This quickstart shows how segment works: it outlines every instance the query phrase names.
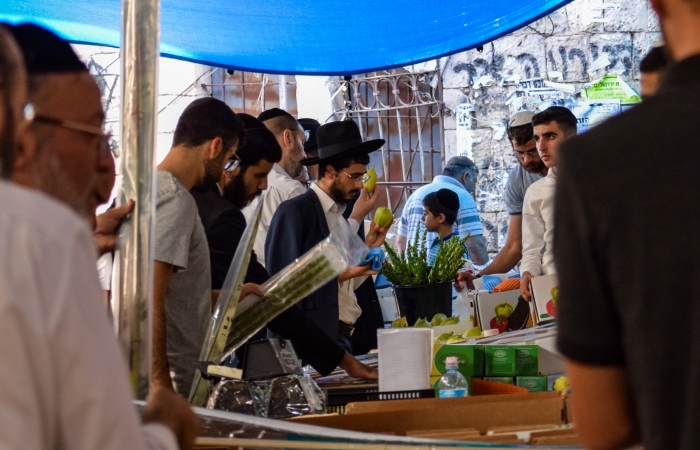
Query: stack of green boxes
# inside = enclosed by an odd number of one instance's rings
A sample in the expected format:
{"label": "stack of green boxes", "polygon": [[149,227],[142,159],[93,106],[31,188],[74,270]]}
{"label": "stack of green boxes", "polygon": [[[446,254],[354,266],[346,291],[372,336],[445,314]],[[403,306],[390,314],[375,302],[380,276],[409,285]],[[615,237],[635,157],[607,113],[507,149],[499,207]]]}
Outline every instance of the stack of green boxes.
{"label": "stack of green boxes", "polygon": [[[446,356],[457,356],[459,363],[459,371],[470,381],[474,378],[482,378],[486,381],[501,382],[522,387],[531,392],[540,392],[547,391],[547,377],[539,374],[539,349],[537,345],[505,345],[501,346],[491,345],[484,346],[472,345],[436,345],[434,349],[433,368],[431,374],[431,383],[437,390],[437,382],[445,371],[444,364]],[[469,395],[473,394],[469,383]]]}

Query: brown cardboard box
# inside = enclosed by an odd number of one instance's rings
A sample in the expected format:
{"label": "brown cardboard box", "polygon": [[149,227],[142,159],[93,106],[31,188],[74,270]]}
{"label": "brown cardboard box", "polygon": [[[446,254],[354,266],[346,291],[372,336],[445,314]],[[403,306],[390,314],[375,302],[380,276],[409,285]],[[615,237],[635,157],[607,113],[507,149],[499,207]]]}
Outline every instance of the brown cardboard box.
{"label": "brown cardboard box", "polygon": [[[290,420],[308,424],[348,430],[368,432],[393,432],[397,435],[404,435],[413,430],[456,430],[473,428],[484,434],[491,427],[565,423],[564,410],[564,399],[560,393],[553,392],[524,394],[483,396],[449,399],[424,399],[358,403],[348,405],[348,414],[338,415],[299,417]],[[439,410],[439,414],[425,410]]]}

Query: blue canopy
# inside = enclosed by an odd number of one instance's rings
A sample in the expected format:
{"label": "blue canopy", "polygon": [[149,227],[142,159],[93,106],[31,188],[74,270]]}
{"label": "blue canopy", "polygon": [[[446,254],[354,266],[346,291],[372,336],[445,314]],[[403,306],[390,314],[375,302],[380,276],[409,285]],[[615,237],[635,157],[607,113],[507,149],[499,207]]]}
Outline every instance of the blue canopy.
{"label": "blue canopy", "polygon": [[[451,0],[439,2],[416,0],[391,1],[378,0],[210,0],[203,2],[192,0],[161,0],[161,55],[224,68],[266,73],[347,75],[405,66],[477,47],[524,26],[563,6],[572,0]],[[47,26],[72,42],[119,47],[120,41],[120,18],[121,8],[119,0],[2,0],[0,7],[0,21],[18,22],[29,21]]]}

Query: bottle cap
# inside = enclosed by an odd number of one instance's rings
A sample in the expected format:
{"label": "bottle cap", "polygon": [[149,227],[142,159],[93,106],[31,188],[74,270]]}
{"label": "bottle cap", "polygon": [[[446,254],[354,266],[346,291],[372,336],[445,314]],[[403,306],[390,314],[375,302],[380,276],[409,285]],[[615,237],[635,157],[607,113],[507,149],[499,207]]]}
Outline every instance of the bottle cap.
{"label": "bottle cap", "polygon": [[446,369],[457,369],[458,367],[458,360],[456,356],[448,356],[445,361],[445,365]]}

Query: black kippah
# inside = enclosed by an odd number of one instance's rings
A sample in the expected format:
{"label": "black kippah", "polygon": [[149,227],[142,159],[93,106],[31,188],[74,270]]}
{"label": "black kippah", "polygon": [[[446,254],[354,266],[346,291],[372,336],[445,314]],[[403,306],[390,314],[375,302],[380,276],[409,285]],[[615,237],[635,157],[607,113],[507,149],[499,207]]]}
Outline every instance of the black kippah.
{"label": "black kippah", "polygon": [[237,116],[243,125],[243,129],[249,130],[259,128],[265,128],[261,121],[249,114],[243,113],[237,113]]}
{"label": "black kippah", "polygon": [[451,190],[447,189],[440,189],[435,193],[437,201],[444,207],[448,210],[455,211],[459,211],[460,205],[459,198],[457,194]]}
{"label": "black kippah", "polygon": [[278,108],[273,108],[262,112],[257,118],[261,122],[262,122],[281,116],[288,116],[293,119],[293,116],[286,111]]}
{"label": "black kippah", "polygon": [[27,72],[30,75],[70,72],[87,72],[88,68],[78,57],[68,42],[46,28],[30,23],[25,23],[17,25],[11,25],[7,27],[12,34],[22,52]]}

